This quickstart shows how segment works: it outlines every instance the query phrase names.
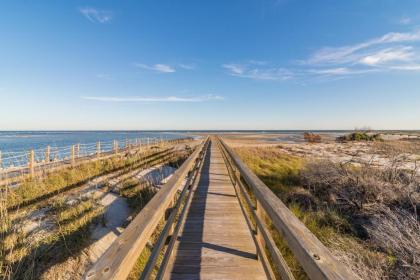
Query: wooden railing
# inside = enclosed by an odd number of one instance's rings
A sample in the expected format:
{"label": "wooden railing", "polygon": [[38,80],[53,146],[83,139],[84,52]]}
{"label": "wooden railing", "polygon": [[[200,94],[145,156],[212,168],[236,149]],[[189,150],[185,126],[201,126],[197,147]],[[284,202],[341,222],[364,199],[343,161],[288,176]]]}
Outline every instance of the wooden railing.
{"label": "wooden railing", "polygon": [[[149,258],[145,268],[142,273],[141,279],[148,279],[150,276],[164,247],[169,236],[171,237],[158,272],[158,278],[163,275],[172,249],[177,237],[177,234],[181,225],[179,221],[182,221],[188,209],[192,196],[192,189],[198,184],[196,179],[202,164],[209,140],[205,139],[196,149],[192,154],[153,198],[147,204],[118,238],[112,244],[93,266],[86,273],[83,278],[88,280],[97,279],[126,279],[152,235],[156,230],[161,221],[165,221],[164,227],[157,241]],[[181,185],[187,177],[185,185]],[[178,221],[174,228],[175,219]]]}
{"label": "wooden railing", "polygon": [[[267,226],[266,219],[270,222],[287,243],[289,248],[292,252],[310,279],[359,279],[356,275],[346,268],[344,264],[340,263],[331,253],[306,227],[268,187],[241,161],[239,157],[221,138],[217,138],[224,157],[244,214],[248,224],[252,230],[257,248],[258,255],[262,262],[268,278],[275,279],[273,268],[282,279],[295,279],[290,269],[275,243]],[[265,253],[267,249],[269,256]]]}

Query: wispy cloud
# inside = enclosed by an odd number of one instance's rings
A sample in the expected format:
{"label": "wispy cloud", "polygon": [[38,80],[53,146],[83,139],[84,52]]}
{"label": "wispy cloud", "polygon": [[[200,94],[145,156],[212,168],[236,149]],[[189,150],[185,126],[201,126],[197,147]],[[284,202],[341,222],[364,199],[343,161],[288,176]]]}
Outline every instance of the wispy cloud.
{"label": "wispy cloud", "polygon": [[97,77],[95,78],[101,79],[110,80],[114,78],[109,74],[101,73],[99,73],[95,75]]}
{"label": "wispy cloud", "polygon": [[399,20],[399,23],[403,25],[407,25],[412,23],[412,18],[405,16],[403,17]]}
{"label": "wispy cloud", "polygon": [[382,50],[378,49],[385,45],[417,42],[420,41],[420,30],[418,30],[413,32],[403,33],[394,32],[388,33],[380,37],[371,39],[361,43],[353,45],[338,47],[325,47],[317,51],[306,60],[301,62],[304,64],[327,64],[352,63],[357,62],[361,58]]}
{"label": "wispy cloud", "polygon": [[259,60],[250,60],[248,61],[250,64],[259,65],[267,65],[268,63],[267,61]]}
{"label": "wispy cloud", "polygon": [[403,61],[407,61],[411,60],[415,58],[415,54],[413,51],[413,47],[407,46],[408,47],[403,47],[389,48],[377,51],[369,54],[362,57],[359,62],[366,65],[373,66],[382,65],[389,62]]}
{"label": "wispy cloud", "polygon": [[177,96],[155,97],[120,97],[98,96],[82,96],[81,98],[85,100],[97,101],[106,102],[137,102],[146,103],[179,102],[189,103],[196,102],[203,102],[215,100],[224,100],[224,97],[216,95],[205,95],[203,96],[183,97]]}
{"label": "wispy cloud", "polygon": [[158,72],[163,73],[171,73],[176,72],[175,68],[169,65],[163,64],[158,64],[150,65],[138,63],[133,64],[137,67],[141,68]]}
{"label": "wispy cloud", "polygon": [[222,67],[226,69],[230,72],[230,74],[235,76],[240,75],[242,75],[245,71],[245,70],[244,66],[237,64],[223,64]]}
{"label": "wispy cloud", "polygon": [[356,44],[336,47],[323,47],[311,54],[307,59],[295,61],[290,63],[284,67],[279,66],[273,67],[272,64],[267,62],[261,63],[249,60],[245,63],[231,63],[222,65],[229,75],[237,77],[246,78],[257,80],[270,80],[274,81],[295,80],[300,81],[317,79],[326,80],[333,78],[367,74],[371,73],[405,71],[416,71],[420,72],[420,30],[413,30],[415,31],[402,33],[396,32],[391,32],[379,37],[373,38]]}
{"label": "wispy cloud", "polygon": [[353,75],[364,74],[373,72],[377,72],[377,70],[375,69],[356,69],[344,67],[339,67],[335,68],[331,68],[315,69],[310,69],[304,72],[304,73],[309,74],[313,74],[323,76],[334,76]]}
{"label": "wispy cloud", "polygon": [[90,21],[96,23],[100,23],[102,24],[107,23],[111,21],[113,17],[113,13],[110,11],[103,10],[99,10],[95,8],[90,7],[86,7],[84,8],[79,8],[79,12],[86,18]]}
{"label": "wispy cloud", "polygon": [[230,75],[238,77],[254,79],[255,80],[284,80],[291,79],[294,75],[294,73],[287,69],[283,68],[260,68],[252,67],[253,65],[246,64],[240,65],[242,64],[225,64],[221,66],[226,69]]}
{"label": "wispy cloud", "polygon": [[[346,75],[363,74],[377,72],[414,71],[420,71],[420,30],[415,30],[411,32],[402,33],[394,32],[388,33],[380,37],[374,38],[357,44],[338,47],[324,47],[314,53],[307,60],[299,62],[301,65],[315,68],[317,73],[322,73],[328,75],[344,76]],[[335,69],[335,71],[330,71],[327,69]]]}
{"label": "wispy cloud", "polygon": [[179,64],[179,67],[183,69],[189,70],[193,70],[197,67],[196,66],[195,64]]}

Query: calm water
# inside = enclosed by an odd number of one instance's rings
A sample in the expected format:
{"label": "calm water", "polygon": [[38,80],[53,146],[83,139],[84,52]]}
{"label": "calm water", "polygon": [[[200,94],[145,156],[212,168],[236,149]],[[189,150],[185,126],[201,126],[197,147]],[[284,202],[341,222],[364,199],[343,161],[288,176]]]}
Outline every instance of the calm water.
{"label": "calm water", "polygon": [[159,139],[167,140],[187,137],[186,133],[173,132],[153,132],[131,131],[17,131],[0,131],[0,150],[2,154],[2,159],[0,167],[6,168],[9,167],[26,166],[28,159],[28,150],[35,150],[35,160],[42,161],[45,156],[45,147],[51,146],[51,156],[58,159],[68,158],[70,155],[70,145],[80,144],[81,153],[90,154],[95,152],[96,146],[96,142],[101,141],[101,151],[108,151],[112,150],[113,142],[115,140],[119,141],[120,147],[124,147],[127,139],[133,144],[136,139],[140,139],[145,144],[148,140]]}
{"label": "calm water", "polygon": [[161,138],[166,140],[171,139],[183,138],[187,134],[172,132],[152,132],[130,131],[44,131],[40,132],[36,131],[23,131],[15,132],[0,131],[0,151],[4,152],[15,151],[13,152],[35,149],[44,148],[49,145],[52,147],[61,147],[68,146],[79,143],[82,144],[96,143],[97,141],[106,142],[110,142],[114,140],[118,140],[123,143],[127,139],[133,139],[138,138],[142,139],[151,138]]}
{"label": "calm water", "polygon": [[[181,131],[177,132],[171,131],[152,132],[134,131],[0,131],[0,149],[3,153],[12,152],[26,152],[32,149],[39,149],[44,148],[48,145],[52,147],[64,147],[76,144],[92,144],[98,141],[110,143],[114,140],[118,140],[123,145],[126,139],[133,139],[137,138],[145,140],[146,138],[173,139],[182,138],[188,136],[188,131]],[[279,133],[279,138],[271,140],[282,142],[299,142],[303,137],[303,131],[288,131],[237,131],[242,133]],[[342,131],[335,131],[325,132],[325,133],[341,135]],[[236,131],[219,131],[222,133],[231,133]]]}
{"label": "calm water", "polygon": [[[189,131],[89,131],[0,131],[0,149],[3,161],[1,163],[4,168],[12,166],[22,166],[27,164],[28,150],[35,150],[35,160],[42,161],[45,154],[45,147],[50,146],[54,157],[60,159],[69,157],[70,153],[70,146],[76,144],[81,144],[79,148],[87,154],[96,152],[96,142],[101,141],[101,149],[109,152],[112,148],[112,140],[118,140],[122,148],[128,138],[133,143],[134,139],[140,139],[144,144],[148,139],[161,139],[165,140],[181,138],[190,136]],[[300,131],[292,130],[260,131],[251,130],[247,131],[218,131],[218,133],[227,133],[262,134],[276,134],[276,136],[265,139],[265,141],[271,141],[287,143],[298,143],[303,141],[303,136],[304,130]],[[312,131],[334,138],[351,131]],[[213,133],[216,131],[191,131],[194,132],[209,132]]]}

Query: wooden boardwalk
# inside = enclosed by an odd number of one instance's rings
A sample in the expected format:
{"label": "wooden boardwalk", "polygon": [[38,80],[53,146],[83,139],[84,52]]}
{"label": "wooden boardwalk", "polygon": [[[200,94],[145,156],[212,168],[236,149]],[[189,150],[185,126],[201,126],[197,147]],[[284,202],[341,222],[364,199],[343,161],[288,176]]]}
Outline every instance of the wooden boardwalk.
{"label": "wooden boardwalk", "polygon": [[[177,171],[146,205],[116,240],[84,275],[84,280],[124,280],[128,278],[139,257],[162,221],[165,221],[164,226],[140,277],[141,280],[151,279],[157,268],[157,279],[279,279],[295,280],[292,272],[284,259],[271,234],[272,230],[281,233],[291,251],[305,271],[309,279],[330,279],[339,280],[360,279],[342,263],[338,261],[331,253],[265,184],[244,164],[236,153],[219,137],[212,136],[201,143]],[[247,223],[251,217],[255,223],[251,231]],[[235,172],[230,174],[237,185],[232,184],[227,168]],[[235,188],[241,193],[241,204],[236,195]],[[246,213],[242,212],[243,205],[248,209]],[[268,230],[267,218],[271,222]],[[270,260],[265,253],[269,252]]]}
{"label": "wooden boardwalk", "polygon": [[262,264],[257,259],[256,247],[242,212],[225,164],[221,152],[215,143],[210,142],[196,189],[194,193],[192,202],[170,258],[164,279],[267,279]]}

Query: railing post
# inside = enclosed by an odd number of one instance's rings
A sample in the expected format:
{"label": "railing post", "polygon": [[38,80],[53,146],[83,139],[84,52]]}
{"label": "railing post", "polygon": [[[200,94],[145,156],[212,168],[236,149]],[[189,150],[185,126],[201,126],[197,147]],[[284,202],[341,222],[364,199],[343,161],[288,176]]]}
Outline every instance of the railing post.
{"label": "railing post", "polygon": [[72,167],[75,163],[75,145],[72,145],[71,148],[70,159]]}
{"label": "railing post", "polygon": [[[257,199],[256,202],[256,214],[261,223],[261,224],[265,225],[265,215],[264,210],[258,201]],[[258,226],[256,226],[256,230],[257,238],[259,241],[262,247],[265,248],[266,244],[263,236],[258,228]]]}
{"label": "railing post", "polygon": [[[176,205],[176,198],[174,198],[168,206],[168,208],[165,215],[165,222],[167,222],[170,216],[172,211],[174,211],[174,205]],[[169,229],[168,234],[168,236],[171,236],[173,233],[174,228],[174,224],[172,224]]]}
{"label": "railing post", "polygon": [[49,145],[46,147],[45,156],[45,162],[48,163],[50,162],[50,157],[51,149]]}
{"label": "railing post", "polygon": [[29,172],[32,177],[34,175],[35,159],[35,154],[34,150],[31,150],[29,153],[28,164]]}
{"label": "railing post", "polygon": [[96,147],[96,151],[97,157],[99,157],[101,153],[101,143],[102,142],[98,141]]}

